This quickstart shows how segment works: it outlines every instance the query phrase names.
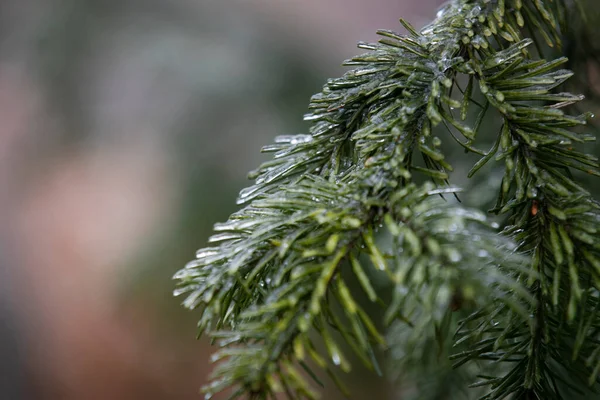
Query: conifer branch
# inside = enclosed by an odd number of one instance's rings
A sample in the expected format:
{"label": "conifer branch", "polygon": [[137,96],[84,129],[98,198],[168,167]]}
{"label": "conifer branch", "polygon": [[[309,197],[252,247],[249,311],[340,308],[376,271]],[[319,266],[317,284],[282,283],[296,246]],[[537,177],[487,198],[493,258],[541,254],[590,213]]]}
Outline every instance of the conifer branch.
{"label": "conifer branch", "polygon": [[[197,258],[176,274],[179,294],[188,294],[183,306],[200,311],[199,328],[219,343],[213,381],[204,388],[209,395],[231,389],[231,398],[273,399],[280,392],[293,399],[317,397],[306,375],[322,384],[312,367],[321,367],[341,386],[334,369],[351,370],[349,350],[367,367],[380,372],[376,349],[390,347],[398,368],[425,358],[435,342],[438,355],[451,353],[455,366],[480,377],[474,384],[486,399],[563,399],[574,390],[588,394],[597,387],[600,364],[598,297],[600,274],[600,208],[570,171],[599,175],[598,159],[576,149],[595,138],[578,130],[591,116],[570,116],[562,110],[580,101],[582,96],[556,91],[573,73],[559,68],[567,59],[543,60],[544,47],[559,47],[571,11],[564,0],[452,0],[442,9],[433,23],[420,31],[401,20],[409,35],[382,30],[379,44],[358,44],[369,52],[345,62],[354,69],[326,84],[322,92],[312,97],[306,118],[312,125],[308,135],[281,136],[263,150],[274,157],[249,175],[256,183],[240,193],[239,203],[245,205],[224,223],[216,225],[211,247],[199,250]],[[473,177],[486,163],[502,162],[506,169],[493,212],[509,218],[500,235],[480,212],[442,202],[437,196],[457,193],[449,184],[452,168],[441,148],[441,139],[433,135],[444,125],[451,141],[481,157],[468,174]],[[357,296],[381,303],[374,277],[382,276],[393,285],[393,299],[386,307],[385,326],[393,325],[387,341],[378,320],[373,322]],[[503,121],[498,132],[482,130],[482,121],[490,111]],[[351,291],[348,274],[358,281],[364,293]],[[495,143],[489,151],[478,149],[482,137]],[[390,238],[388,245],[379,241],[380,236]],[[459,323],[454,315],[468,313]],[[434,183],[420,184],[425,177]]]}

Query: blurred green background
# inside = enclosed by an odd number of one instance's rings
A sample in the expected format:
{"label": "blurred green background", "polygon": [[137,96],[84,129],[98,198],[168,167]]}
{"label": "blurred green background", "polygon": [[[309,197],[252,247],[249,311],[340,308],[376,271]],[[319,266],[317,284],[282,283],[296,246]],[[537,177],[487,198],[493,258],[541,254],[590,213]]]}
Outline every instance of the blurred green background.
{"label": "blurred green background", "polygon": [[[3,0],[0,4],[0,399],[196,399],[210,367],[208,361],[211,350],[203,340],[195,341],[195,314],[182,310],[172,294],[171,275],[193,257],[196,249],[204,245],[213,225],[236,209],[235,196],[247,183],[245,175],[261,161],[260,148],[276,135],[305,132],[307,126],[302,120],[310,95],[319,91],[326,78],[342,74],[341,61],[359,52],[354,46],[358,40],[374,40],[377,28],[401,29],[397,20],[402,15],[419,27],[431,19],[440,0],[327,0],[248,0],[242,1],[168,0]],[[373,379],[355,379],[356,398],[373,397]]]}

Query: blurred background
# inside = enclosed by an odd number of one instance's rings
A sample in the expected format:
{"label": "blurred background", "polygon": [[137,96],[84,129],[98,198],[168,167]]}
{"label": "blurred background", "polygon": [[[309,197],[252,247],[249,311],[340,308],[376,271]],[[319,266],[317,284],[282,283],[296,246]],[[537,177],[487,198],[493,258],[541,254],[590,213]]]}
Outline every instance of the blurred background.
{"label": "blurred background", "polygon": [[[442,0],[247,0],[243,1],[175,0],[1,0],[0,5],[0,399],[195,399],[210,369],[208,343],[194,339],[196,314],[182,310],[172,294],[171,275],[193,257],[196,249],[204,245],[214,222],[223,221],[235,208],[236,193],[248,183],[244,176],[261,161],[260,148],[276,135],[306,132],[307,126],[301,119],[311,94],[319,91],[326,78],[342,74],[341,61],[359,52],[355,47],[357,40],[376,41],[376,28],[400,29],[398,18],[403,16],[419,27],[431,19]],[[355,398],[386,398],[381,382],[364,375],[354,383]]]}

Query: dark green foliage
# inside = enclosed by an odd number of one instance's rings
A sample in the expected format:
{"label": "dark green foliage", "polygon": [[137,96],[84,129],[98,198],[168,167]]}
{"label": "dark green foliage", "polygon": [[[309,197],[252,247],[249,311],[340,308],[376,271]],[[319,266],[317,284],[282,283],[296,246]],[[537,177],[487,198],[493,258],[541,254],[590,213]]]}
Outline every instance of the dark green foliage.
{"label": "dark green foliage", "polygon": [[[560,0],[452,0],[440,11],[436,20],[419,32],[402,21],[409,35],[380,30],[380,43],[358,45],[369,52],[345,62],[354,68],[340,78],[329,81],[310,103],[312,126],[308,135],[282,136],[263,150],[274,157],[249,175],[256,183],[241,192],[239,202],[246,205],[225,223],[216,225],[211,247],[199,250],[196,258],[177,274],[179,294],[187,293],[184,306],[201,310],[199,326],[219,344],[214,380],[204,389],[209,395],[231,388],[232,398],[275,398],[276,393],[286,393],[289,398],[316,398],[309,377],[322,384],[312,368],[321,367],[341,386],[336,370],[351,370],[350,352],[367,367],[379,372],[378,350],[389,349],[393,373],[417,399],[461,398],[570,399],[579,394],[587,399],[598,389],[600,362],[598,289],[600,285],[600,207],[576,177],[582,173],[599,176],[597,159],[577,149],[595,138],[581,130],[591,115],[569,115],[562,110],[582,100],[582,96],[557,91],[573,73],[562,68],[567,58],[541,59],[548,47],[559,48],[573,11],[570,3]],[[503,217],[503,232],[483,214],[439,198],[456,196],[457,189],[449,186],[451,167],[436,133],[480,157],[467,175],[474,176],[487,164],[505,165],[493,213]],[[385,321],[372,321],[361,298],[384,305]],[[384,301],[378,280],[392,285],[391,301]],[[499,129],[484,129],[483,119],[492,112]],[[363,291],[352,291],[348,276],[356,280]],[[480,143],[494,143],[489,150],[479,150]],[[379,332],[391,325],[388,335]]]}

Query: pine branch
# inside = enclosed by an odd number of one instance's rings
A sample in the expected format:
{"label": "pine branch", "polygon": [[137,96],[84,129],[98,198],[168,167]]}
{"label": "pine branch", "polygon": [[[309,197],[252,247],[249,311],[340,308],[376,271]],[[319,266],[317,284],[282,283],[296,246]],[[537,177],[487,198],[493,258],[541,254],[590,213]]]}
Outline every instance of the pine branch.
{"label": "pine branch", "polygon": [[[567,59],[543,60],[544,48],[559,46],[571,9],[561,0],[452,0],[441,11],[434,22],[419,32],[402,20],[409,36],[382,30],[379,44],[359,44],[367,53],[345,62],[354,69],[326,84],[322,92],[312,97],[306,119],[313,124],[308,135],[281,136],[263,150],[274,157],[249,175],[256,183],[240,193],[239,203],[246,205],[225,223],[216,225],[211,247],[199,250],[197,258],[175,275],[179,282],[176,294],[188,294],[183,306],[200,311],[199,327],[219,343],[213,380],[205,389],[208,395],[231,389],[231,398],[247,397],[266,400],[284,392],[290,398],[317,398],[306,374],[321,383],[311,366],[321,367],[341,386],[334,369],[351,370],[347,347],[366,367],[379,371],[376,349],[390,347],[403,374],[420,359],[426,371],[431,351],[447,355],[449,343],[457,349],[450,358],[470,376],[481,376],[476,385],[486,399],[563,399],[574,391],[589,393],[597,385],[600,368],[598,297],[600,273],[599,206],[570,171],[599,175],[597,159],[576,149],[595,138],[579,131],[590,115],[570,116],[561,109],[581,101],[582,96],[554,91],[573,74],[557,68]],[[436,126],[445,126],[452,141],[481,157],[468,174],[473,176],[491,161],[504,162],[505,172],[493,212],[508,216],[508,224],[500,235],[482,213],[436,199],[438,195],[457,193],[448,185],[452,168],[441,148]],[[386,340],[377,321],[372,321],[357,296],[381,303],[373,276],[379,274],[393,285],[393,299],[386,307],[386,326],[393,323],[392,340]],[[492,112],[503,122],[499,132],[483,131],[482,120]],[[365,294],[352,292],[345,271],[358,280]],[[479,142],[494,139],[489,151],[478,150]],[[438,187],[418,183],[426,177]],[[458,323],[455,315],[470,313]],[[455,339],[451,335],[452,326],[458,327]],[[316,350],[323,345],[328,357]]]}

